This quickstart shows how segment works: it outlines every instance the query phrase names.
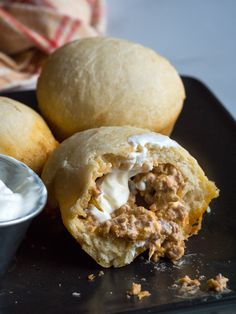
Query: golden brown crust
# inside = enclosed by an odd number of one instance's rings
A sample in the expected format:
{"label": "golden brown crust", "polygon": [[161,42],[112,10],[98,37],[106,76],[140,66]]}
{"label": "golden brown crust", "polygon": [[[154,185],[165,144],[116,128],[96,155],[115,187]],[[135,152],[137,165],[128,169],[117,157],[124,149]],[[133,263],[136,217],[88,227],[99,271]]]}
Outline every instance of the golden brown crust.
{"label": "golden brown crust", "polygon": [[88,38],[73,42],[56,51],[46,62],[38,82],[37,95],[40,108],[43,114],[59,138],[66,138],[79,131],[102,126],[128,125],[147,128],[160,133],[169,134],[181,110],[185,96],[184,88],[181,80],[173,66],[164,58],[153,51],[140,45],[119,39],[99,37],[95,38]]}
{"label": "golden brown crust", "polygon": [[30,108],[21,103],[5,97],[0,97],[0,153],[9,155],[27,164],[31,168],[38,173],[40,173],[44,164],[53,150],[57,147],[58,144],[44,120],[40,115]]}

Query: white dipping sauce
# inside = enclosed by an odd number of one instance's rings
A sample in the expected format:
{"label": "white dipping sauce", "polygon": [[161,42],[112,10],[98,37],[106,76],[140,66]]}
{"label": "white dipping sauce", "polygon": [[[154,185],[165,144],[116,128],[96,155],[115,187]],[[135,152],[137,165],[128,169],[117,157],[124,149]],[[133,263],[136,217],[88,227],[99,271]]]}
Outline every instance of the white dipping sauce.
{"label": "white dipping sauce", "polygon": [[125,204],[128,200],[130,193],[128,183],[129,178],[141,172],[141,167],[147,159],[148,155],[148,150],[147,145],[161,148],[165,147],[178,146],[178,143],[168,137],[163,135],[150,132],[151,133],[146,133],[132,136],[128,138],[128,142],[133,146],[135,151],[129,154],[130,159],[133,160],[133,167],[129,170],[125,170],[113,169],[112,172],[105,175],[102,182],[100,186],[101,193],[96,200],[99,206],[99,210],[96,206],[92,206],[91,211],[92,214],[99,222],[103,222],[111,218],[111,213]]}
{"label": "white dipping sauce", "polygon": [[5,184],[1,179],[0,182],[0,221],[4,221],[16,219],[22,215],[23,205],[23,198],[21,194],[19,193],[15,193],[5,185]]}

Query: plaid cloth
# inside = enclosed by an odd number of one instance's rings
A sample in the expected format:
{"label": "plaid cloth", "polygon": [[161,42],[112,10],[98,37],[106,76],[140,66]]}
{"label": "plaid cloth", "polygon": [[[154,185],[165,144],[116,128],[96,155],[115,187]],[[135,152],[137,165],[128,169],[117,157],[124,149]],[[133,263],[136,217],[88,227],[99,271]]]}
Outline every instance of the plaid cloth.
{"label": "plaid cloth", "polygon": [[102,35],[105,28],[104,7],[103,0],[8,0],[0,1],[0,91],[23,86],[30,84],[35,83],[39,73],[42,62],[47,56],[59,47],[66,43],[79,38]]}

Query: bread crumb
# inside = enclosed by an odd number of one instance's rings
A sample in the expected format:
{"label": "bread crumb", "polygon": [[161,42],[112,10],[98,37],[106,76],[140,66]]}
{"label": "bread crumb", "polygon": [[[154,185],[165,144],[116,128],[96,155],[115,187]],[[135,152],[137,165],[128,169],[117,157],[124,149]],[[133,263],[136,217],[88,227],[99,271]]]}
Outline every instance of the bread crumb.
{"label": "bread crumb", "polygon": [[185,276],[179,279],[178,281],[182,286],[183,287],[189,288],[196,287],[200,286],[200,283],[198,279],[192,279],[187,275],[185,275]]}
{"label": "bread crumb", "polygon": [[212,278],[207,281],[207,289],[213,291],[218,292],[222,292],[227,289],[227,283],[229,280],[229,279],[225,277],[221,274],[219,274],[214,278]]}
{"label": "bread crumb", "polygon": [[87,278],[88,278],[89,281],[92,281],[97,277],[93,274],[89,274]]}
{"label": "bread crumb", "polygon": [[78,292],[74,292],[73,291],[72,296],[76,297],[80,297],[81,295],[82,294]]}
{"label": "bread crumb", "polygon": [[104,271],[100,270],[102,271],[99,271],[98,276],[100,277],[104,275]]}
{"label": "bread crumb", "polygon": [[179,279],[178,279],[176,283],[171,286],[174,288],[179,288],[179,292],[183,293],[185,295],[192,294],[192,295],[197,293],[199,291],[200,287],[200,281],[197,279],[192,279],[187,275],[185,275],[185,276]]}
{"label": "bread crumb", "polygon": [[130,296],[137,296],[139,300],[143,300],[142,299],[151,295],[149,291],[143,290],[145,291],[141,291],[141,284],[132,283],[132,285],[131,289],[127,291],[127,298],[130,298]]}
{"label": "bread crumb", "polygon": [[131,289],[126,292],[130,295],[138,295],[141,291],[141,284],[132,283],[132,285]]}
{"label": "bread crumb", "polygon": [[141,300],[146,297],[149,297],[151,295],[149,291],[145,290],[143,291],[141,291],[138,295],[138,299]]}

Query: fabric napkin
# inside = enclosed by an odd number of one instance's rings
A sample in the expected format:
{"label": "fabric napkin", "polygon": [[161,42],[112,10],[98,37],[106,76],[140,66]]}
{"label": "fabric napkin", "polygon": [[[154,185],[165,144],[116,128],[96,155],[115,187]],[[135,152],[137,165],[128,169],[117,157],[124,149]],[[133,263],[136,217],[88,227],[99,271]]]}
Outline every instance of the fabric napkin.
{"label": "fabric napkin", "polygon": [[34,85],[39,74],[41,65],[43,61],[48,55],[61,46],[73,40],[85,37],[104,35],[105,23],[104,4],[103,0],[8,0],[0,1],[0,91],[19,88],[30,84]]}

